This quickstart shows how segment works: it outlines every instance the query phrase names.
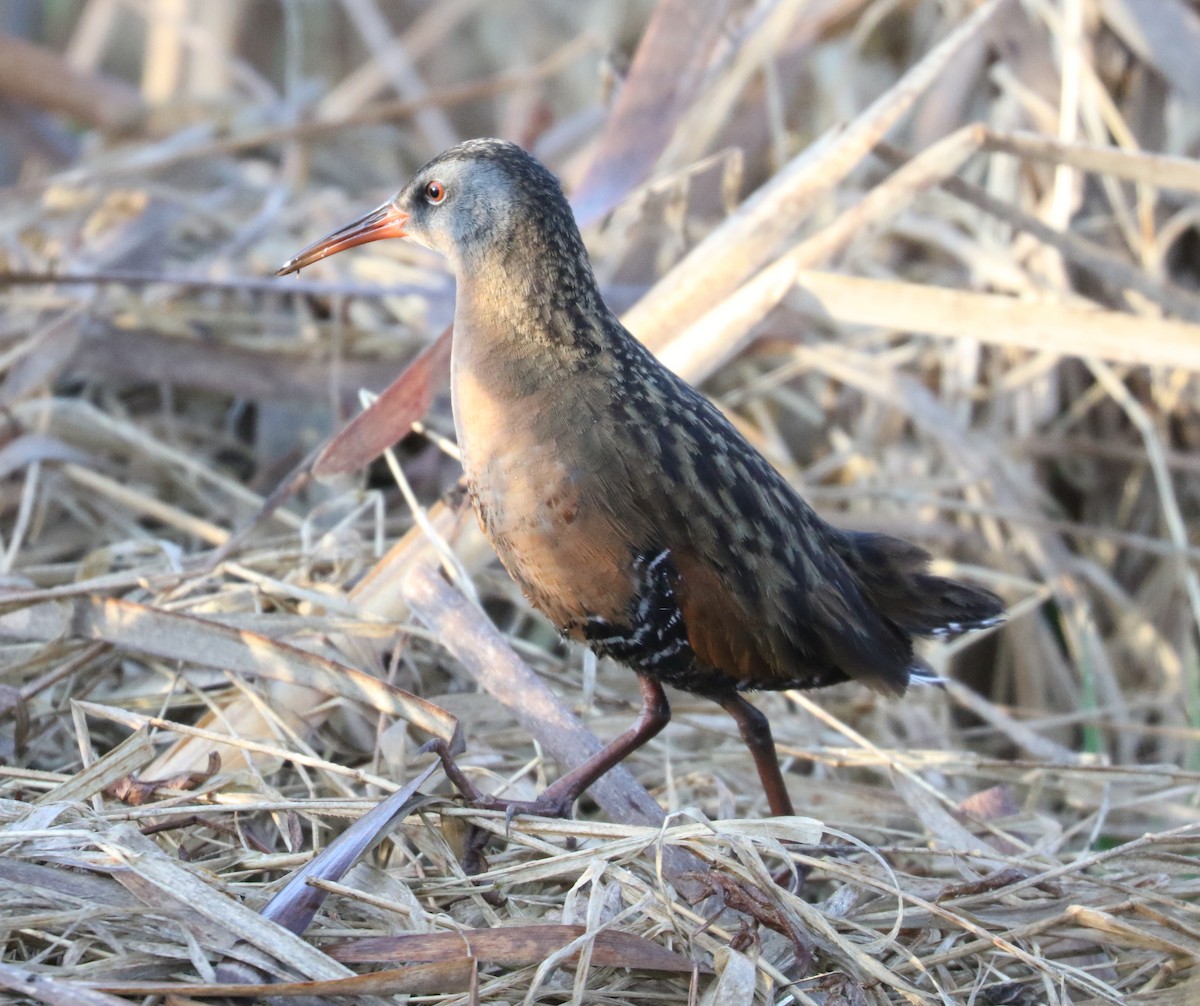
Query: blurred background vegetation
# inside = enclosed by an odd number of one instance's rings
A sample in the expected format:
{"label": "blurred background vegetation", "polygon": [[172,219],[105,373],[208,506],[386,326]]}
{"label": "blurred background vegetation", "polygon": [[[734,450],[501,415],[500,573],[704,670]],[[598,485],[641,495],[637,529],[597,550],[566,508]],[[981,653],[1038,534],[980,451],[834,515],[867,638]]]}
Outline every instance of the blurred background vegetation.
{"label": "blurred background vegetation", "polygon": [[[885,852],[890,874],[867,855],[814,880],[820,966],[852,979],[862,1002],[935,994],[965,1004],[978,988],[1013,984],[1024,1002],[1186,1001],[1196,949],[1194,851],[1200,760],[1200,459],[1200,59],[1200,9],[1186,0],[592,0],[5,0],[0,5],[0,532],[0,750],[4,820],[17,823],[58,794],[71,812],[13,845],[16,859],[86,867],[95,840],[121,848],[120,822],[162,819],[193,798],[168,786],[156,818],[89,783],[131,728],[154,716],[154,745],[132,769],[117,753],[113,777],[192,778],[196,806],[238,805],[238,829],[208,822],[154,834],[165,855],[208,864],[214,895],[259,903],[281,874],[262,857],[319,847],[342,827],[320,799],[375,799],[381,779],[405,779],[420,730],[334,684],[282,687],[222,658],[226,631],[257,633],[255,646],[293,646],[435,701],[466,724],[468,766],[488,787],[528,797],[544,777],[540,752],[405,607],[406,554],[389,566],[387,547],[425,541],[388,466],[301,488],[269,517],[255,518],[267,495],[452,322],[453,283],[437,258],[398,241],[372,245],[282,281],[271,274],[293,252],[386,198],[427,158],[468,136],[499,135],[525,144],[565,180],[609,300],[663,359],[707,392],[832,521],[904,534],[1007,597],[1012,617],[1001,631],[930,651],[958,682],[895,705],[846,687],[816,697],[765,695],[798,808]],[[394,431],[405,477],[506,637],[602,737],[628,725],[633,679],[564,649],[480,546],[454,495],[458,466],[437,439],[452,432],[445,383],[436,372],[414,395],[431,404]],[[667,810],[696,806],[714,819],[764,814],[752,765],[720,710],[680,696],[678,722],[630,766]],[[453,853],[429,823],[412,824],[377,864],[421,896],[407,909],[432,929],[479,923],[493,910],[430,878],[454,874]],[[81,917],[7,933],[5,959],[159,976],[137,924],[84,939]],[[563,918],[579,871],[519,885],[511,878],[559,861],[549,839],[495,854],[527,916]],[[716,937],[662,921],[686,910],[655,884],[652,851],[632,885],[653,904],[625,924],[709,960]],[[920,900],[1011,868],[1025,885],[1005,899],[955,889],[942,915]],[[640,1001],[638,988],[599,966],[582,989],[614,1003]],[[760,1001],[790,972],[773,934],[757,964]],[[14,918],[46,907],[20,885],[7,893]],[[140,607],[123,629],[101,616],[103,600]],[[888,897],[907,905],[912,933],[897,943]],[[531,972],[514,971],[492,990],[519,1001]],[[653,985],[664,1001],[689,1001],[686,977]],[[347,904],[340,925],[368,927],[369,912]],[[873,972],[854,939],[880,939]],[[352,793],[343,769],[379,774]],[[974,920],[1004,941],[978,945]]]}

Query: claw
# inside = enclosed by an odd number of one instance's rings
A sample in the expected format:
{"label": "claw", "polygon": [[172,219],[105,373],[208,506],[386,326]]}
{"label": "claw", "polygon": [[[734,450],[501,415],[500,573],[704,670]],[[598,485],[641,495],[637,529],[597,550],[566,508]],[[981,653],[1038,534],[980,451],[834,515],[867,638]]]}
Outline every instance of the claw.
{"label": "claw", "polygon": [[418,754],[433,752],[437,754],[445,772],[452,784],[470,804],[486,809],[492,809],[486,805],[489,799],[482,794],[467,777],[459,766],[448,745],[443,739],[434,737],[425,742],[418,750]]}
{"label": "claw", "polygon": [[[445,740],[434,737],[422,744],[417,754],[435,753],[440,760],[447,777],[469,806],[482,810],[504,810],[505,838],[510,836],[514,818],[518,813],[563,818],[568,817],[575,798],[569,786],[565,794],[559,794],[553,786],[534,801],[507,800],[481,793],[463,772]],[[475,826],[471,826],[473,834],[467,841],[462,865],[468,876],[480,871],[483,861],[482,854],[490,833]]]}

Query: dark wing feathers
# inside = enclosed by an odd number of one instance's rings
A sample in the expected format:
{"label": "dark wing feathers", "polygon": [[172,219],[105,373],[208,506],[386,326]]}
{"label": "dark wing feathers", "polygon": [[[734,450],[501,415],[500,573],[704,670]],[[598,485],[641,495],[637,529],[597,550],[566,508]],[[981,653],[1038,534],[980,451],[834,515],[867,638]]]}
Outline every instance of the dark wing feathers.
{"label": "dark wing feathers", "polygon": [[[625,384],[646,388],[626,423],[645,428],[672,431],[639,446],[659,454],[657,466],[629,466],[649,473],[643,487],[633,487],[634,536],[647,550],[669,549],[678,575],[676,593],[691,647],[699,664],[719,670],[742,688],[816,687],[852,677],[888,691],[904,691],[913,657],[910,636],[880,614],[840,550],[841,533],[822,521],[775,469],[745,441],[707,400],[668,372],[656,368]],[[647,409],[656,414],[652,425],[646,422]]]}
{"label": "dark wing feathers", "polygon": [[[637,583],[623,619],[627,636],[656,643],[641,654],[626,646],[618,659],[691,691],[817,687],[852,678],[884,691],[903,693],[915,662],[912,637],[986,624],[1003,610],[996,595],[926,573],[929,556],[915,545],[891,537],[844,532],[827,524],[706,398],[668,371],[611,319],[615,334],[608,336],[610,379],[590,386],[608,389],[611,398],[580,403],[576,423],[593,416],[596,428],[572,431],[581,444],[580,457],[607,456],[590,504],[603,509],[633,550],[632,566],[666,553],[658,569],[670,573],[670,599],[661,582],[649,587]],[[661,634],[638,631],[638,592],[649,588],[661,599],[653,614],[660,628],[675,610],[682,617]],[[687,647],[673,645],[680,628],[686,633]]]}

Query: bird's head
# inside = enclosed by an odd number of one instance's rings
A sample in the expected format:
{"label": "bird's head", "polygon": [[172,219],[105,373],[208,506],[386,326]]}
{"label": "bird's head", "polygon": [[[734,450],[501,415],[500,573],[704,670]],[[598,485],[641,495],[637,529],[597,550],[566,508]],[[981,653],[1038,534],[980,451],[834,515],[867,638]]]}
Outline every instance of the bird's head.
{"label": "bird's head", "polygon": [[559,236],[554,240],[581,244],[572,214],[556,178],[537,160],[514,144],[494,139],[476,139],[457,145],[425,164],[399,193],[381,206],[305,249],[278,270],[277,275],[288,274],[348,248],[384,238],[405,237],[447,256],[458,275],[494,255],[506,253],[537,234]]}

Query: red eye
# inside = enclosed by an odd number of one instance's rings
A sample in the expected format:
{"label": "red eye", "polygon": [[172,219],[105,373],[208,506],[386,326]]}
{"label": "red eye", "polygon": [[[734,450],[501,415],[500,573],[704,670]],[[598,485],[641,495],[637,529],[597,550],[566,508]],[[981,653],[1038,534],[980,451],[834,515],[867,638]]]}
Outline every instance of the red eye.
{"label": "red eye", "polygon": [[424,189],[425,196],[430,203],[435,204],[441,203],[444,199],[446,195],[445,186],[440,181],[434,180],[427,183]]}

